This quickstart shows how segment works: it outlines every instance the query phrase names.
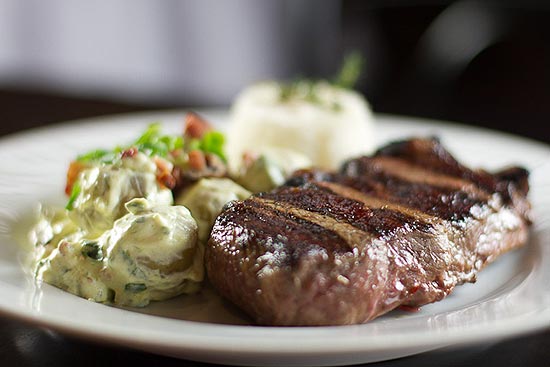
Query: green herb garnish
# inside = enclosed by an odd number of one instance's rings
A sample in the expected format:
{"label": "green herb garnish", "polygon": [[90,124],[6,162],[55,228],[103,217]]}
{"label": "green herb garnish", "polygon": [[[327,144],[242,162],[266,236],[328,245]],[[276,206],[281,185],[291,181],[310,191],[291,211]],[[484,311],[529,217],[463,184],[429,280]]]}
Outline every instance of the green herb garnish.
{"label": "green herb garnish", "polygon": [[161,135],[161,126],[158,122],[149,125],[143,134],[131,144],[125,147],[119,146],[111,150],[98,149],[78,156],[76,161],[83,162],[97,162],[107,164],[111,164],[121,157],[121,153],[130,148],[135,147],[138,151],[150,156],[155,156],[166,157],[169,152],[179,149],[183,147],[183,139],[181,136]]}
{"label": "green herb garnish", "polygon": [[161,135],[161,127],[159,123],[152,123],[147,129],[133,144],[139,151],[150,156],[157,156],[166,157],[168,153],[175,150],[183,147],[183,138],[179,136]]}
{"label": "green herb garnish", "polygon": [[79,195],[81,191],[81,186],[79,181],[78,180],[74,182],[72,187],[70,196],[65,208],[69,211],[73,209],[74,205],[74,203]]}
{"label": "green herb garnish", "polygon": [[94,260],[95,260],[99,261],[103,259],[103,254],[102,249],[98,242],[96,241],[86,241],[82,246],[82,254]]}
{"label": "green herb garnish", "polygon": [[223,148],[225,142],[225,138],[223,134],[217,131],[209,131],[204,134],[204,136],[200,139],[198,148],[203,151],[207,153],[211,153],[215,154],[221,158],[225,163],[226,159]]}
{"label": "green herb garnish", "polygon": [[77,161],[82,162],[92,162],[97,161],[108,164],[111,163],[118,158],[118,152],[114,151],[110,151],[101,149],[97,149],[81,155],[77,156]]}
{"label": "green herb garnish", "polygon": [[[228,162],[224,153],[225,136],[220,132],[216,131],[208,131],[199,139],[189,139],[184,141],[184,137],[176,135],[163,135],[161,129],[160,123],[152,123],[147,128],[132,144],[125,146],[118,146],[111,150],[97,149],[78,156],[77,161],[84,163],[90,163],[111,164],[115,163],[125,156],[125,152],[134,149],[150,157],[158,156],[165,158],[175,164],[179,156],[172,156],[168,153],[181,150],[185,153],[194,150],[200,150],[206,153],[211,153],[219,156],[223,162]],[[74,191],[71,195],[67,209],[71,210],[74,201],[80,192],[80,187],[73,187]]]}
{"label": "green herb garnish", "polygon": [[312,103],[320,103],[321,101],[317,94],[316,85],[317,81],[306,79],[297,79],[289,83],[280,84],[280,99],[284,102],[288,101],[293,98],[303,99]]}
{"label": "green herb garnish", "polygon": [[186,145],[186,150],[190,151],[193,150],[200,150],[206,153],[210,153],[214,154],[218,156],[225,162],[227,161],[224,153],[223,149],[225,142],[225,138],[223,134],[217,131],[207,131],[201,139],[193,139],[189,141],[187,147]]}
{"label": "green herb garnish", "polygon": [[136,293],[138,293],[146,290],[147,288],[147,286],[143,283],[127,283],[125,286],[125,290],[129,292]]}
{"label": "green herb garnish", "polygon": [[345,57],[341,68],[337,76],[333,82],[334,85],[343,88],[350,89],[354,87],[360,77],[364,62],[363,58],[359,52],[356,51],[349,54]]}
{"label": "green herb garnish", "polygon": [[156,122],[151,124],[150,124],[144,132],[135,142],[136,145],[138,145],[150,142],[157,139],[160,134],[161,128],[160,123]]}
{"label": "green herb garnish", "polygon": [[[323,81],[317,80],[302,78],[297,78],[296,80],[286,83],[280,83],[280,101],[287,102],[293,98],[302,99],[314,104],[323,105],[323,101],[319,97],[317,90],[317,85]],[[359,52],[352,52],[345,57],[341,68],[337,75],[332,81],[328,82],[334,86],[346,89],[352,89],[357,82],[359,78],[363,64],[363,58]],[[332,103],[329,107],[336,111],[341,109],[340,105],[336,103]]]}

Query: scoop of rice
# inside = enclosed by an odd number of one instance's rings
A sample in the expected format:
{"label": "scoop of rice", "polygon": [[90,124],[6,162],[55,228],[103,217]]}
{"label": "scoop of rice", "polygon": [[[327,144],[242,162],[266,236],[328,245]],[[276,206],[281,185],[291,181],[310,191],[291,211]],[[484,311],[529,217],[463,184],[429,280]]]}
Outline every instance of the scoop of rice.
{"label": "scoop of rice", "polygon": [[353,91],[336,87],[324,82],[304,85],[305,91],[295,90],[287,96],[280,83],[272,82],[264,82],[247,87],[237,98],[231,110],[231,124],[228,134],[228,155],[233,162],[240,162],[243,152],[261,152],[264,147],[276,147],[296,150],[304,154],[312,160],[314,166],[332,169],[337,167],[346,159],[371,152],[374,148],[373,125],[373,117],[369,105],[361,95]]}

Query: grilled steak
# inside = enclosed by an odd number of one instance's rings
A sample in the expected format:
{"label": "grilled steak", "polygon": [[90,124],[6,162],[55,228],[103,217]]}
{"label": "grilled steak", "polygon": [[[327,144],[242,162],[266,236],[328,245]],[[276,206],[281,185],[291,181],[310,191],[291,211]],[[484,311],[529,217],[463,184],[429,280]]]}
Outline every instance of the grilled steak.
{"label": "grilled steak", "polygon": [[381,149],[371,157],[362,157],[346,162],[338,173],[312,170],[297,172],[285,185],[270,192],[258,194],[244,201],[230,203],[216,220],[206,252],[206,265],[209,279],[221,294],[244,310],[260,324],[273,325],[329,325],[363,323],[400,306],[419,306],[443,299],[458,284],[475,281],[477,272],[503,252],[525,244],[528,236],[530,206],[526,198],[528,190],[527,171],[516,167],[492,174],[482,170],[472,170],[460,164],[434,139],[414,139],[391,144]]}

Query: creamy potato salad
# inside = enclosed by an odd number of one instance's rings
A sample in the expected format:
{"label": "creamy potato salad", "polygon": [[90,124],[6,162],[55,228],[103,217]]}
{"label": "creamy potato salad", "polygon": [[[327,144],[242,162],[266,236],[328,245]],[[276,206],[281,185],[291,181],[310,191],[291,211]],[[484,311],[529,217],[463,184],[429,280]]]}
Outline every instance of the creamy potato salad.
{"label": "creamy potato salad", "polygon": [[125,204],[126,213],[114,222],[112,226],[97,237],[92,236],[82,228],[78,228],[68,236],[63,236],[55,245],[47,244],[50,248],[41,255],[36,270],[37,278],[82,297],[99,302],[112,302],[116,304],[132,306],[145,306],[152,300],[162,300],[178,294],[196,291],[204,275],[202,264],[202,251],[197,245],[197,224],[186,207],[152,203],[144,198],[135,198]]}
{"label": "creamy potato salad", "polygon": [[[247,197],[249,192],[225,177],[227,173],[223,151],[224,138],[197,115],[189,114],[186,120],[185,133],[181,136],[162,135],[158,124],[151,125],[144,134],[130,145],[109,150],[96,150],[80,156],[71,163],[68,171],[66,191],[69,197],[66,208],[41,206],[34,226],[30,232],[30,237],[35,249],[35,274],[38,279],[90,300],[129,306],[144,306],[154,300],[162,300],[184,293],[196,292],[204,278],[203,252],[209,231],[214,219],[227,201]],[[214,191],[200,191],[205,179],[220,180]],[[184,205],[174,205],[174,193],[180,193],[195,215]],[[192,199],[195,194],[202,200]]]}

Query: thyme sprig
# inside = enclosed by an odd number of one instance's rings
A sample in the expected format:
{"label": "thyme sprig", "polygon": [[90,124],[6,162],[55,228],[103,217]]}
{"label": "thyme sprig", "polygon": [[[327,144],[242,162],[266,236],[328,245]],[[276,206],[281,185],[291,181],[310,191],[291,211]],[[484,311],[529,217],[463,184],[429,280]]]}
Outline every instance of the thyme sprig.
{"label": "thyme sprig", "polygon": [[[317,86],[324,80],[317,80],[305,78],[298,78],[289,82],[279,84],[280,88],[280,95],[279,97],[281,102],[288,102],[294,99],[302,100],[319,105],[324,105],[323,101],[319,96]],[[352,89],[356,84],[360,77],[364,62],[360,53],[356,51],[347,55],[344,59],[341,67],[335,78],[329,81],[324,81],[336,87],[347,89]],[[338,103],[332,103],[329,107],[338,111],[341,107]]]}

